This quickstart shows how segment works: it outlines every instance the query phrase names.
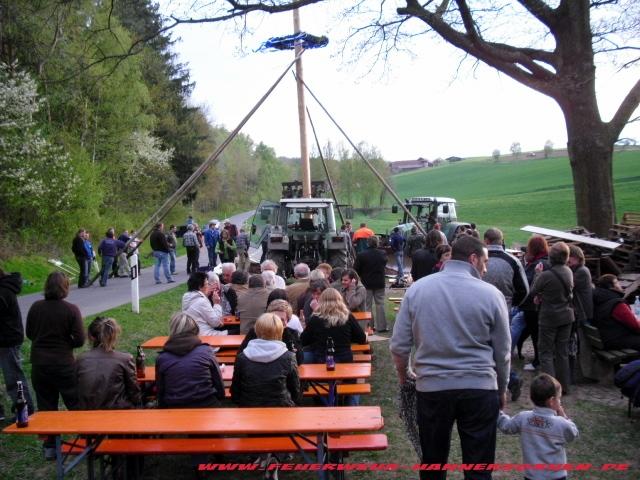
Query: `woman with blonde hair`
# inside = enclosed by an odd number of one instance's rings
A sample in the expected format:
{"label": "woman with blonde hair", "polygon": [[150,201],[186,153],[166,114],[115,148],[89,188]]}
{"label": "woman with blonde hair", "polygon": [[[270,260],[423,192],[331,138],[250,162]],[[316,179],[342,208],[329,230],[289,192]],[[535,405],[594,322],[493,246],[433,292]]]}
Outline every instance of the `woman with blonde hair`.
{"label": "woman with blonde hair", "polygon": [[351,343],[365,344],[367,340],[366,335],[353,316],[346,305],[340,292],[333,288],[328,288],[323,291],[318,300],[318,305],[313,314],[307,322],[306,327],[301,336],[302,345],[305,349],[305,363],[324,363],[326,359],[326,348],[328,337],[332,338],[335,348],[335,362],[352,362],[353,358],[351,350]]}
{"label": "woman with blonde hair", "polygon": [[249,341],[245,349],[237,355],[234,370],[231,388],[231,395],[233,401],[243,407],[294,406],[301,402],[302,395],[295,354],[288,350],[282,338],[285,327],[280,317],[273,313],[264,313],[258,318],[254,327],[256,338]]}
{"label": "woman with blonde hair", "polygon": [[[272,313],[278,316],[282,321],[284,329],[282,335],[282,340],[289,351],[295,354],[298,365],[303,364],[303,350],[298,331],[289,327],[288,323],[292,317],[292,309],[288,301],[281,299],[276,299],[269,303],[267,309],[267,313]],[[254,327],[246,335],[238,351],[243,351],[248,345],[251,340],[258,338]]]}
{"label": "woman with blonde hair", "polygon": [[87,410],[94,409],[125,409],[134,408],[140,404],[141,398],[140,388],[137,384],[134,359],[131,354],[114,350],[122,329],[114,319],[106,317],[96,317],[88,327],[88,339],[92,345],[92,349],[79,355],[76,362],[76,369],[78,381],[78,395],[79,399],[78,408]]}
{"label": "woman with blonde hair", "polygon": [[220,369],[214,355],[213,349],[209,345],[202,343],[198,336],[199,328],[195,320],[183,311],[173,315],[169,326],[170,336],[156,360],[156,372],[158,392],[158,403],[161,408],[215,407],[224,398],[225,392]]}

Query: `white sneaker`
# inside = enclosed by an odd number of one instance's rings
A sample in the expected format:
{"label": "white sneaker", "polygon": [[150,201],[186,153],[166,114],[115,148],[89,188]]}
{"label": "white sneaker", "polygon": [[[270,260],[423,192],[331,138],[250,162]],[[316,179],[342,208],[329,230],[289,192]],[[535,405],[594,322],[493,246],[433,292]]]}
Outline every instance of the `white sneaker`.
{"label": "white sneaker", "polygon": [[525,365],[524,364],[523,370],[526,371],[536,371],[536,367],[532,366],[534,365],[530,363]]}

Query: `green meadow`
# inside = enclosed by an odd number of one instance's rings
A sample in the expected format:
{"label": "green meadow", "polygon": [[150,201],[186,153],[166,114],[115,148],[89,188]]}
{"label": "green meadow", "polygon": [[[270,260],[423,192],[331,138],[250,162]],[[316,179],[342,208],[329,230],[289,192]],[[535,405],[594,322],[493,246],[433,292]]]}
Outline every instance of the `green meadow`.
{"label": "green meadow", "polygon": [[[538,158],[517,160],[505,159],[496,162],[492,160],[471,160],[395,175],[393,179],[396,191],[401,198],[423,195],[454,197],[457,201],[458,220],[477,223],[479,231],[495,225],[504,231],[508,246],[515,242],[524,243],[530,235],[519,229],[527,224],[559,229],[566,229],[576,226],[576,219],[571,172],[567,156],[545,159]],[[615,152],[613,166],[617,212],[618,218],[626,211],[640,211],[640,151]],[[356,218],[355,222],[368,221],[377,232],[383,233],[391,228],[402,215],[392,214],[388,208],[383,212],[366,219],[362,217]]]}

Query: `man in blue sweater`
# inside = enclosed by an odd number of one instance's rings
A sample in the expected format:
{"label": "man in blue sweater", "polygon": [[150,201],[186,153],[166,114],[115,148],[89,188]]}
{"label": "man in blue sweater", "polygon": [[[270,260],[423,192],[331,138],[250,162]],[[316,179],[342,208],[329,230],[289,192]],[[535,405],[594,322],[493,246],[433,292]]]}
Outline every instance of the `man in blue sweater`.
{"label": "man in blue sweater", "polygon": [[[477,238],[466,236],[457,240],[453,246],[452,259],[445,263],[443,271],[420,279],[407,290],[397,317],[390,346],[400,383],[405,384],[411,348],[415,347],[414,367],[416,378],[418,421],[423,464],[447,464],[453,423],[457,422],[464,463],[495,463],[496,427],[500,407],[504,402],[510,367],[510,339],[507,304],[501,292],[481,279],[486,269],[488,255],[486,247]],[[420,472],[420,479],[446,479],[446,471],[424,470]],[[465,479],[491,479],[491,471],[464,471]]]}

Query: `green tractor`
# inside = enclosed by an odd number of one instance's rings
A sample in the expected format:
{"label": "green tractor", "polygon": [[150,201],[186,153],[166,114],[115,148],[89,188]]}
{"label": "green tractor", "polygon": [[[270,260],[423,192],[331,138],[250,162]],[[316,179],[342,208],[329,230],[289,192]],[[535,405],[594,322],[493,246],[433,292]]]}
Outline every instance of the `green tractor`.
{"label": "green tractor", "polygon": [[[283,187],[283,198],[278,202],[262,201],[256,210],[251,227],[251,243],[254,248],[266,248],[266,258],[273,260],[278,266],[280,272],[287,276],[292,276],[294,264],[305,263],[312,269],[320,263],[328,263],[334,267],[350,267],[353,262],[353,256],[348,239],[337,228],[334,210],[335,204],[334,200],[325,196],[325,182],[312,182],[312,198],[301,198],[301,182],[284,182]],[[352,209],[346,205],[348,218]]]}
{"label": "green tractor", "polygon": [[[404,205],[417,220],[427,233],[433,229],[436,223],[441,224],[441,229],[449,241],[453,240],[458,232],[462,229],[470,228],[471,224],[457,221],[456,206],[456,202],[455,198],[443,197],[417,196],[405,200]],[[403,235],[408,236],[414,224],[409,218],[405,210],[401,224],[399,226]],[[392,208],[392,213],[398,213],[398,206],[394,205]]]}

